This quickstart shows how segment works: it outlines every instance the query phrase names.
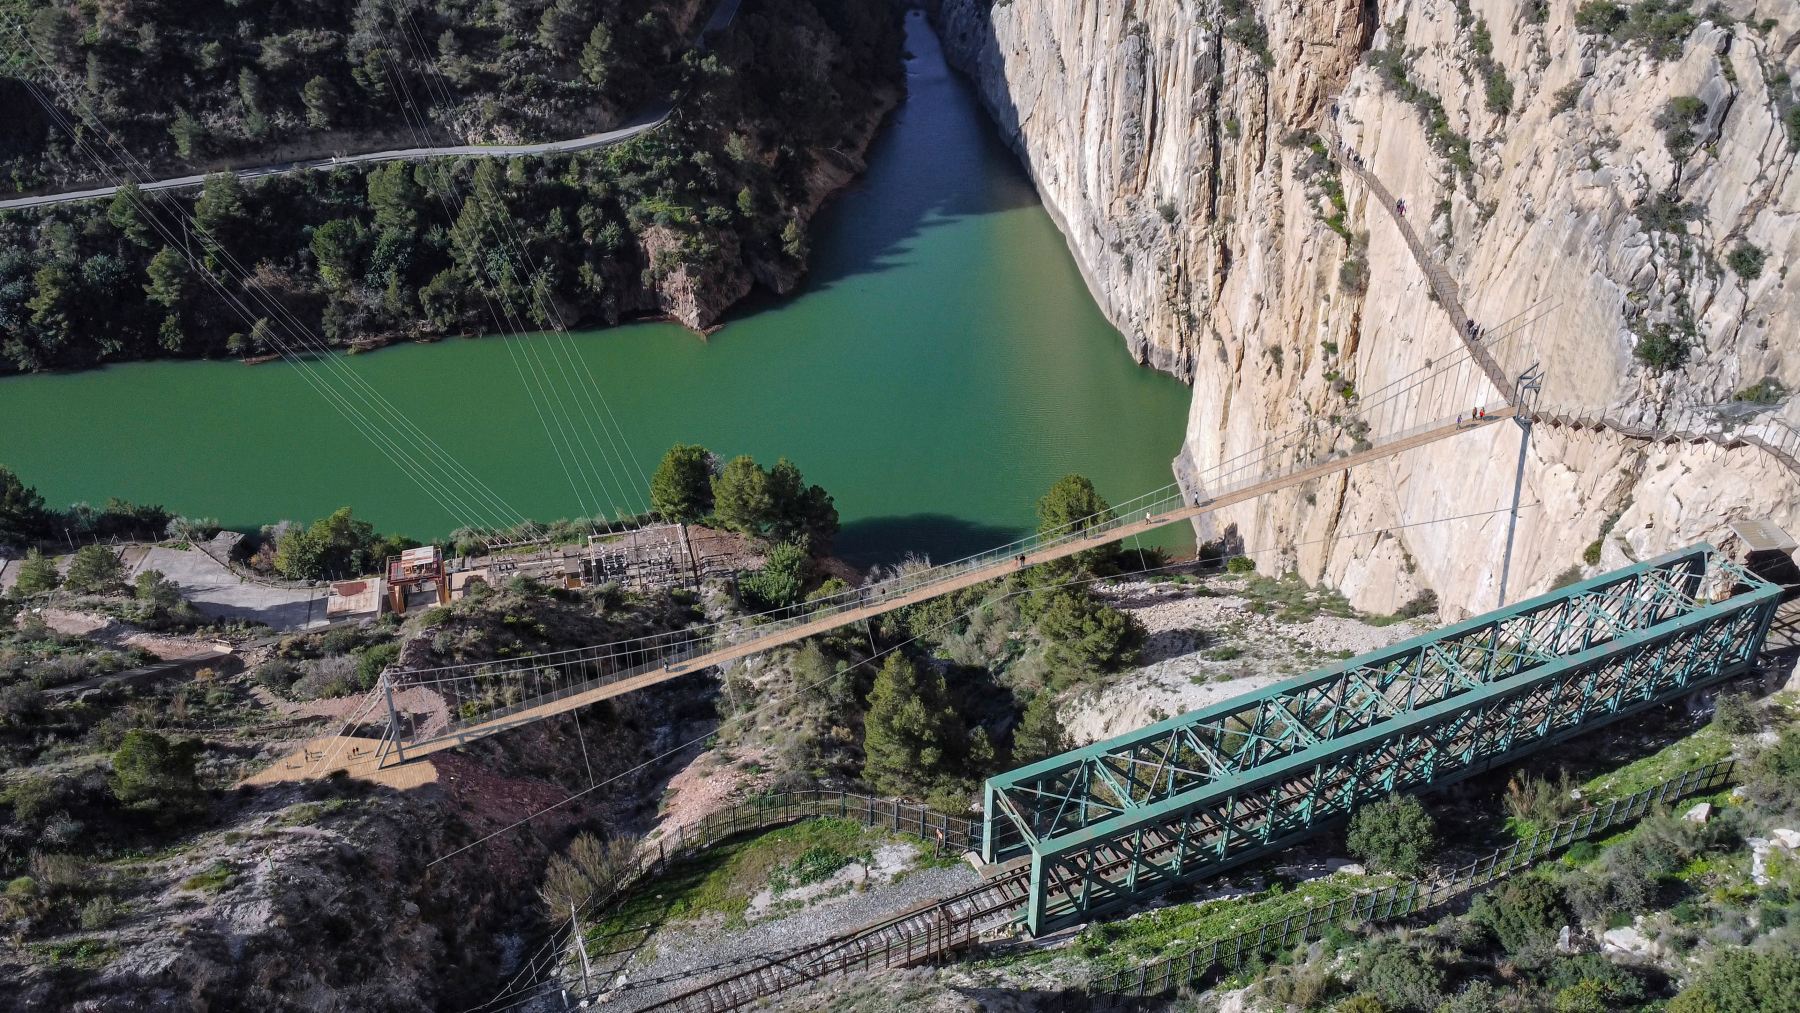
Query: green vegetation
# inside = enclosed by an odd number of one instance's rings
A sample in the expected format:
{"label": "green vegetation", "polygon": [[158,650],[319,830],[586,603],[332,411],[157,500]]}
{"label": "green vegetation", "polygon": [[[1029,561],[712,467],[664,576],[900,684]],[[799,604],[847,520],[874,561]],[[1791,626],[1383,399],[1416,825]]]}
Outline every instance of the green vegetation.
{"label": "green vegetation", "polygon": [[1607,0],[1587,0],[1576,9],[1575,26],[1582,33],[1606,37],[1618,44],[1638,48],[1656,60],[1672,60],[1679,56],[1683,45],[1698,23],[1687,0],[1643,0],[1627,5]]}
{"label": "green vegetation", "polygon": [[1486,105],[1489,111],[1503,116],[1510,112],[1514,96],[1514,88],[1503,66],[1492,57],[1494,49],[1491,34],[1485,19],[1478,18],[1471,37],[1475,55],[1476,69],[1483,79]]}
{"label": "green vegetation", "polygon": [[[437,129],[468,129],[477,136],[562,136],[610,124],[674,83],[677,54],[688,45],[671,17],[680,5],[656,0],[615,0],[601,5],[504,0],[490,4],[459,0],[405,9],[373,0],[324,0],[304,5],[283,0],[214,0],[133,6],[128,15],[106,8],[20,0],[9,13],[33,24],[29,43],[11,36],[0,49],[0,58],[21,77],[43,82],[53,74],[82,83],[83,99],[126,147],[153,162],[263,154],[276,144],[329,146],[332,138],[310,136],[317,130],[347,131],[377,139],[405,128],[407,114],[428,118]],[[68,138],[55,130],[28,96],[19,94],[11,107],[23,123],[0,155],[0,176],[17,189],[85,174]]]}
{"label": "green vegetation", "polygon": [[1715,724],[1698,730],[1652,753],[1617,769],[1597,775],[1580,787],[1585,796],[1607,798],[1628,796],[1658,784],[1684,771],[1724,760],[1731,755],[1732,747],[1731,737]]}
{"label": "green vegetation", "polygon": [[1390,44],[1382,49],[1369,51],[1367,60],[1378,72],[1386,85],[1405,101],[1415,106],[1426,119],[1426,135],[1435,150],[1460,173],[1467,176],[1474,172],[1470,139],[1453,130],[1442,101],[1410,79],[1409,70],[1412,57],[1405,48],[1406,20],[1402,16],[1389,27]]}
{"label": "green vegetation", "polygon": [[1634,357],[1655,372],[1662,373],[1678,368],[1686,360],[1688,352],[1688,342],[1682,333],[1673,325],[1666,323],[1658,323],[1640,336],[1633,350]]}
{"label": "green vegetation", "polygon": [[1740,242],[1727,257],[1727,263],[1731,270],[1746,281],[1761,277],[1767,258],[1766,252],[1753,244],[1746,242]]}
{"label": "green vegetation", "polygon": [[1776,404],[1786,399],[1790,393],[1782,382],[1772,377],[1765,378],[1733,395],[1733,400],[1761,404]]}
{"label": "green vegetation", "polygon": [[1421,872],[1436,846],[1435,823],[1419,799],[1410,795],[1390,795],[1387,799],[1362,806],[1352,815],[1347,841],[1350,852],[1366,861],[1374,868],[1410,876]]}
{"label": "green vegetation", "polygon": [[1222,0],[1221,11],[1226,19],[1223,29],[1224,36],[1256,55],[1259,67],[1265,71],[1273,67],[1274,59],[1268,43],[1267,31],[1260,19],[1257,5],[1251,0]]}
{"label": "green vegetation", "polygon": [[346,578],[380,571],[386,558],[419,544],[409,539],[378,536],[369,522],[355,520],[350,507],[344,507],[304,528],[295,525],[286,527],[276,535],[272,565],[275,572],[290,579]]}
{"label": "green vegetation", "polygon": [[789,607],[802,601],[813,578],[812,558],[805,546],[796,542],[782,542],[770,548],[764,567],[742,577],[739,582],[739,589],[746,605],[756,611],[767,611]]}
{"label": "green vegetation", "polygon": [[63,582],[66,589],[79,594],[105,594],[119,590],[122,586],[123,566],[114,550],[104,545],[92,544],[80,548],[73,557]]}
{"label": "green vegetation", "polygon": [[36,595],[56,589],[61,583],[61,577],[53,560],[35,548],[30,550],[22,561],[16,578],[13,593],[22,596]]}
{"label": "green vegetation", "polygon": [[715,457],[702,446],[691,444],[676,444],[667,451],[651,479],[650,492],[652,510],[665,520],[691,523],[699,521],[711,511],[714,505],[712,483],[718,467]]}
{"label": "green vegetation", "polygon": [[[275,355],[297,340],[284,316],[334,345],[484,331],[511,323],[530,329],[610,323],[659,307],[658,286],[674,275],[710,276],[727,269],[788,276],[805,260],[805,227],[794,209],[811,207],[816,153],[861,148],[880,94],[899,85],[901,32],[897,13],[883,4],[765,0],[745,8],[703,56],[689,56],[680,66],[682,101],[667,126],[606,150],[538,159],[448,159],[270,177],[247,183],[216,175],[197,197],[185,193],[63,205],[0,219],[0,370],[69,369],[138,358]],[[394,105],[395,98],[371,96],[351,68],[351,80],[305,90],[307,115],[316,121]],[[499,108],[558,110],[589,107],[590,83],[559,77],[556,101],[483,102]],[[371,83],[387,81],[390,51],[375,17],[357,63]],[[510,62],[517,81],[530,84],[529,56],[535,41]],[[610,30],[614,53],[643,51],[620,27]],[[451,45],[479,64],[487,55],[458,32]],[[317,73],[313,57],[296,54],[293,73]],[[513,258],[536,266],[526,279]],[[248,319],[232,301],[257,307]]]}
{"label": "green vegetation", "polygon": [[194,811],[201,802],[199,786],[195,774],[195,763],[200,745],[192,739],[173,742],[153,731],[133,729],[127,732],[112,758],[113,773],[111,787],[114,796],[124,805],[173,817]]}
{"label": "green vegetation", "polygon": [[1708,967],[1669,1006],[1670,1013],[1757,1013],[1789,1007],[1800,994],[1800,952],[1790,949],[1729,949]]}
{"label": "green vegetation", "polygon": [[1165,955],[1173,948],[1222,938],[1316,908],[1368,888],[1386,885],[1385,877],[1335,876],[1304,883],[1290,889],[1278,882],[1258,892],[1242,897],[1162,907],[1136,917],[1096,922],[1082,930],[1074,950],[1106,971],[1135,966]]}
{"label": "green vegetation", "polygon": [[216,893],[222,891],[235,878],[235,871],[231,866],[223,862],[216,862],[206,869],[184,880],[181,885],[182,889],[202,893]]}
{"label": "green vegetation", "polygon": [[832,497],[818,485],[807,485],[798,467],[784,457],[772,468],[764,469],[746,454],[730,460],[711,481],[712,523],[751,536],[777,542],[796,542],[815,555],[827,555],[840,524]]}
{"label": "green vegetation", "polygon": [[1684,160],[1693,150],[1697,142],[1694,127],[1705,120],[1708,110],[1705,102],[1696,96],[1685,95],[1671,98],[1658,115],[1656,125],[1663,130],[1665,143],[1671,154],[1677,162]]}
{"label": "green vegetation", "polygon": [[853,861],[866,861],[875,846],[893,837],[845,819],[821,818],[774,830],[742,842],[713,848],[690,860],[675,865],[668,873],[633,890],[623,904],[606,919],[587,931],[591,945],[601,949],[640,942],[657,925],[722,914],[728,925],[742,925],[751,900],[764,890],[778,892],[825,878]]}
{"label": "green vegetation", "polygon": [[[6,467],[0,465],[0,545],[28,547],[34,544],[53,542],[64,545],[64,539],[105,540],[135,538],[159,539],[178,520],[161,507],[136,505],[120,499],[111,499],[99,510],[79,502],[65,511],[48,510],[41,495]],[[0,316],[0,335],[4,334],[4,318]],[[0,257],[7,255],[0,249]]]}
{"label": "green vegetation", "polygon": [[892,795],[927,795],[938,792],[973,789],[958,774],[972,766],[979,768],[992,761],[992,751],[982,728],[969,733],[958,718],[942,674],[922,667],[900,654],[891,654],[878,672],[868,699],[863,747],[865,755],[863,777],[880,793]]}

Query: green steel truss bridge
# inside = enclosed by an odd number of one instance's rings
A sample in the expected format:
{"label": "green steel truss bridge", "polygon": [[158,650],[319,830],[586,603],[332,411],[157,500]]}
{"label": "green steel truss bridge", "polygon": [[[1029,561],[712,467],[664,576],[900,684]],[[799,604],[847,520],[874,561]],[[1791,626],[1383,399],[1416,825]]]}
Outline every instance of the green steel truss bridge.
{"label": "green steel truss bridge", "polygon": [[1270,853],[1345,818],[1357,806],[1387,793],[1441,786],[1752,669],[1782,592],[1705,546],[1699,545],[1545,594],[1292,680],[995,777],[986,783],[983,857],[989,862],[1029,865],[1022,923],[1033,935],[1055,930]]}

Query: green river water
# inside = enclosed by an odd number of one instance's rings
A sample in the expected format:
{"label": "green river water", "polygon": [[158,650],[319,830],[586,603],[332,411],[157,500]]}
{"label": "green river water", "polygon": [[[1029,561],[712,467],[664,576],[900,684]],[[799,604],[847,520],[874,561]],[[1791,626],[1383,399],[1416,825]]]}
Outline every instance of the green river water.
{"label": "green river water", "polygon": [[[918,550],[941,561],[1010,540],[1032,528],[1034,501],[1058,475],[1083,472],[1114,502],[1167,485],[1184,424],[1189,391],[1171,378],[1136,365],[1087,293],[1071,256],[1023,171],[984,118],[967,84],[947,71],[936,39],[916,13],[909,23],[909,96],[870,151],[870,171],[820,215],[814,233],[811,276],[796,297],[753,299],[707,340],[668,324],[639,324],[575,336],[573,346],[598,382],[638,463],[648,473],[671,442],[698,442],[725,456],[748,452],[768,464],[784,453],[834,495],[844,524],[838,554],[863,565]],[[0,459],[57,505],[119,496],[239,527],[318,516],[346,503],[381,528],[429,539],[457,526],[450,513],[423,495],[286,364],[166,362],[0,380]],[[515,367],[509,342],[491,338],[399,347],[343,360],[518,510],[541,520],[584,512]],[[1159,541],[1173,548],[1193,544],[1186,529],[1168,529]]]}

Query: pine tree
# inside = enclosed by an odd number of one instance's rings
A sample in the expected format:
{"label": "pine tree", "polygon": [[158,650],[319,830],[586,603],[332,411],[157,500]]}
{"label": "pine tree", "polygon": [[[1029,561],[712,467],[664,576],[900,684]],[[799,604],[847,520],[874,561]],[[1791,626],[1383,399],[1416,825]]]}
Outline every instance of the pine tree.
{"label": "pine tree", "polygon": [[665,520],[687,522],[697,521],[713,508],[712,471],[712,457],[704,447],[694,444],[676,444],[666,452],[650,482],[651,509]]}
{"label": "pine tree", "polygon": [[[1045,538],[1060,538],[1079,533],[1113,519],[1115,515],[1106,500],[1100,496],[1090,480],[1078,474],[1068,474],[1059,479],[1040,500],[1037,506],[1039,536]],[[1073,558],[1078,565],[1092,571],[1101,571],[1111,567],[1117,551],[1114,547],[1108,546],[1081,552]]]}
{"label": "pine tree", "polygon": [[1054,696],[1049,690],[1043,690],[1033,697],[1025,709],[1013,739],[1012,760],[1015,765],[1022,765],[1067,751],[1069,747],[1069,736],[1056,710]]}
{"label": "pine tree", "polygon": [[712,482],[715,515],[720,523],[730,529],[753,535],[762,535],[772,511],[772,502],[768,486],[768,474],[747,455],[740,455],[729,462]]}
{"label": "pine tree", "polygon": [[108,219],[131,242],[140,247],[149,247],[153,241],[152,229],[142,213],[145,196],[136,183],[126,182],[119,189],[109,206]]}
{"label": "pine tree", "polygon": [[923,670],[898,652],[890,655],[877,675],[870,693],[865,721],[864,776],[880,793],[903,794],[929,791],[944,781],[954,762],[963,754],[962,732],[940,673]]}
{"label": "pine tree", "polygon": [[21,596],[34,595],[54,590],[60,585],[61,579],[53,559],[47,557],[38,549],[31,549],[20,565],[14,588],[14,593]]}

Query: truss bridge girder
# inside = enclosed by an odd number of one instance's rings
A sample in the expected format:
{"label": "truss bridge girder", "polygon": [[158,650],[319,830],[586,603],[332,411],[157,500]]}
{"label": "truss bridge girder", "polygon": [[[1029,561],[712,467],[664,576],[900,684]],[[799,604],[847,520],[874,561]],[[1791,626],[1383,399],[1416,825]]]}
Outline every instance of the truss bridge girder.
{"label": "truss bridge girder", "polygon": [[[1048,932],[1172,885],[1212,874],[1284,847],[1346,816],[1354,806],[1393,791],[1419,790],[1469,776],[1565,737],[1739,674],[1752,667],[1780,592],[1699,546],[1572,586],[1371,655],[990,780],[983,854],[992,862],[1029,852],[1033,878],[1026,925],[1034,933]],[[1738,592],[1717,602],[1698,597],[1707,574],[1728,578]]]}

